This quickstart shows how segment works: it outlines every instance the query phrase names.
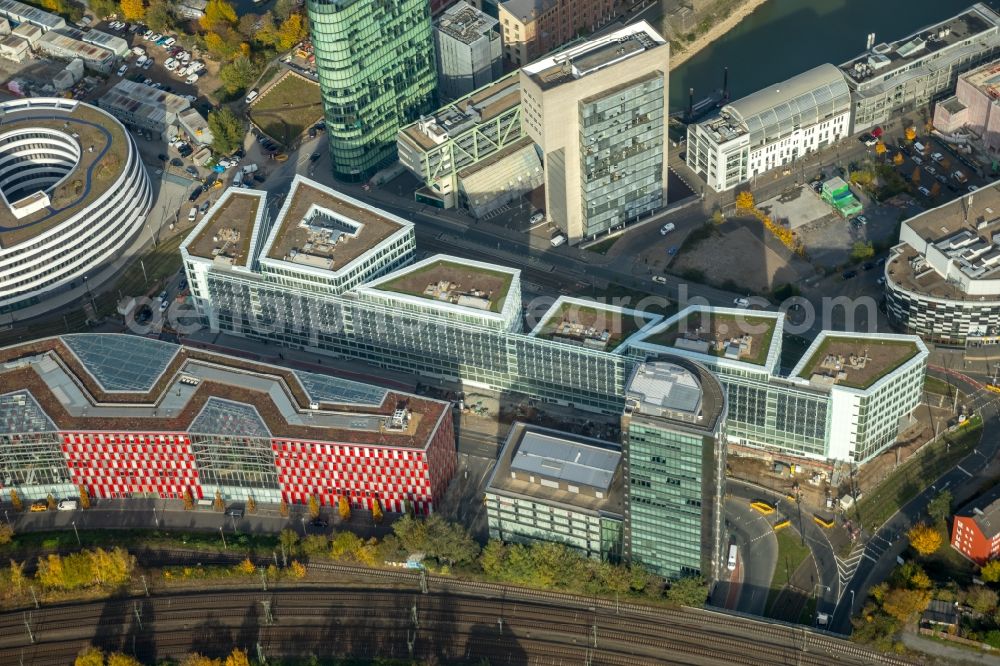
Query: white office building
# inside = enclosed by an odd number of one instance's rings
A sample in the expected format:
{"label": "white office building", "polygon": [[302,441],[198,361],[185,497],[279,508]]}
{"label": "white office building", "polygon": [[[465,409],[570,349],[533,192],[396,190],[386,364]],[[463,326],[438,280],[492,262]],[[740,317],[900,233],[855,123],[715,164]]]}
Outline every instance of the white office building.
{"label": "white office building", "polygon": [[705,178],[709,187],[719,191],[731,189],[773,169],[790,166],[799,159],[847,136],[850,130],[851,106],[850,90],[842,72],[832,65],[824,64],[726,105],[713,118],[688,126],[686,159],[688,166]]}
{"label": "white office building", "polygon": [[0,131],[0,312],[10,312],[39,303],[49,296],[80,286],[88,278],[92,280],[100,270],[115,260],[140,232],[152,202],[152,190],[136,145],[120,122],[95,107],[64,98],[34,98],[5,102],[0,107],[5,121]]}

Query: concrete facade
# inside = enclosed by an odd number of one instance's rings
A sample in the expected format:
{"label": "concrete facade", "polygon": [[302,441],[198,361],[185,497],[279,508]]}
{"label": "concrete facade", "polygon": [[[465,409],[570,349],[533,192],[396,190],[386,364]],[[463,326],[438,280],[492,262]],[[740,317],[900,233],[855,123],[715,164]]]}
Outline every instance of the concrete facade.
{"label": "concrete facade", "polygon": [[666,137],[669,45],[646,22],[640,22],[545,58],[521,70],[522,129],[542,149],[545,172],[546,215],[574,244],[635,221],[664,206],[667,198]]}
{"label": "concrete facade", "polygon": [[439,98],[456,99],[472,92],[492,82],[502,75],[501,44],[496,20],[464,2],[460,1],[446,10],[434,23],[434,37],[437,60],[438,90]]}

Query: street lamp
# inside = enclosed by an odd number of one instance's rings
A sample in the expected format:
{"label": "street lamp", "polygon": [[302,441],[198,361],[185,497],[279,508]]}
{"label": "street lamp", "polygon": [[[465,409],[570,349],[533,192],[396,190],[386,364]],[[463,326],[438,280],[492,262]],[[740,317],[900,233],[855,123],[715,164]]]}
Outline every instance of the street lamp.
{"label": "street lamp", "polygon": [[75,520],[70,523],[73,527],[76,538],[78,542],[78,546],[82,546],[82,544],[77,529]]}
{"label": "street lamp", "polygon": [[225,541],[223,528],[221,525],[219,528],[220,532],[220,536],[221,536],[224,548],[224,551],[228,549]]}

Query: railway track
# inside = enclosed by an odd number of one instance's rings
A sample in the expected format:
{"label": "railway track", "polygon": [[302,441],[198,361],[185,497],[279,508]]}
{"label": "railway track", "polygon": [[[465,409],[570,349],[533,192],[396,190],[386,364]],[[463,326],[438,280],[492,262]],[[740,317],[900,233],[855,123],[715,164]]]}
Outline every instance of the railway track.
{"label": "railway track", "polygon": [[[433,654],[443,661],[488,659],[493,664],[607,664],[611,666],[643,666],[647,664],[735,664],[756,665],[906,664],[898,658],[882,656],[841,640],[828,645],[811,633],[692,609],[664,609],[428,576],[428,594],[420,593],[420,576],[411,572],[367,569],[333,564],[315,564],[311,567],[375,581],[369,588],[313,587],[272,591],[243,590],[115,599],[94,603],[54,606],[0,615],[0,664],[67,665],[82,647],[92,642],[107,649],[124,650],[151,662],[156,657],[177,656],[195,650],[218,655],[236,645],[271,656],[350,654],[359,657],[425,658]],[[390,582],[413,586],[408,589],[378,587]]]}

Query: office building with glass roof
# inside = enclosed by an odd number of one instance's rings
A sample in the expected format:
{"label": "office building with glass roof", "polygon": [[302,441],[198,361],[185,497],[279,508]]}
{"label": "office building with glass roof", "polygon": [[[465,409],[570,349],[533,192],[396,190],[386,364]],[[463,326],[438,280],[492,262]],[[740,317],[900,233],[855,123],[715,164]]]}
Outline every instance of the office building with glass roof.
{"label": "office building with glass roof", "polygon": [[430,512],[444,491],[455,467],[455,446],[450,404],[337,377],[260,363],[132,335],[76,333],[0,349],[0,483],[27,499],[74,496],[83,485],[93,497],[213,497],[217,492],[226,500],[305,503],[312,497],[331,506],[345,496],[355,508],[371,509],[376,500],[385,511],[402,512],[408,505],[418,512]]}
{"label": "office building with glass roof", "polygon": [[396,137],[398,129],[433,110],[437,83],[430,6],[426,0],[307,0],[306,5],[324,107],[333,175],[339,179],[355,182],[364,180],[396,159]]}
{"label": "office building with glass roof", "polygon": [[836,66],[824,64],[723,106],[717,115],[688,127],[686,162],[716,191],[728,190],[773,169],[783,167],[848,135],[851,122],[851,93],[844,75]]}

